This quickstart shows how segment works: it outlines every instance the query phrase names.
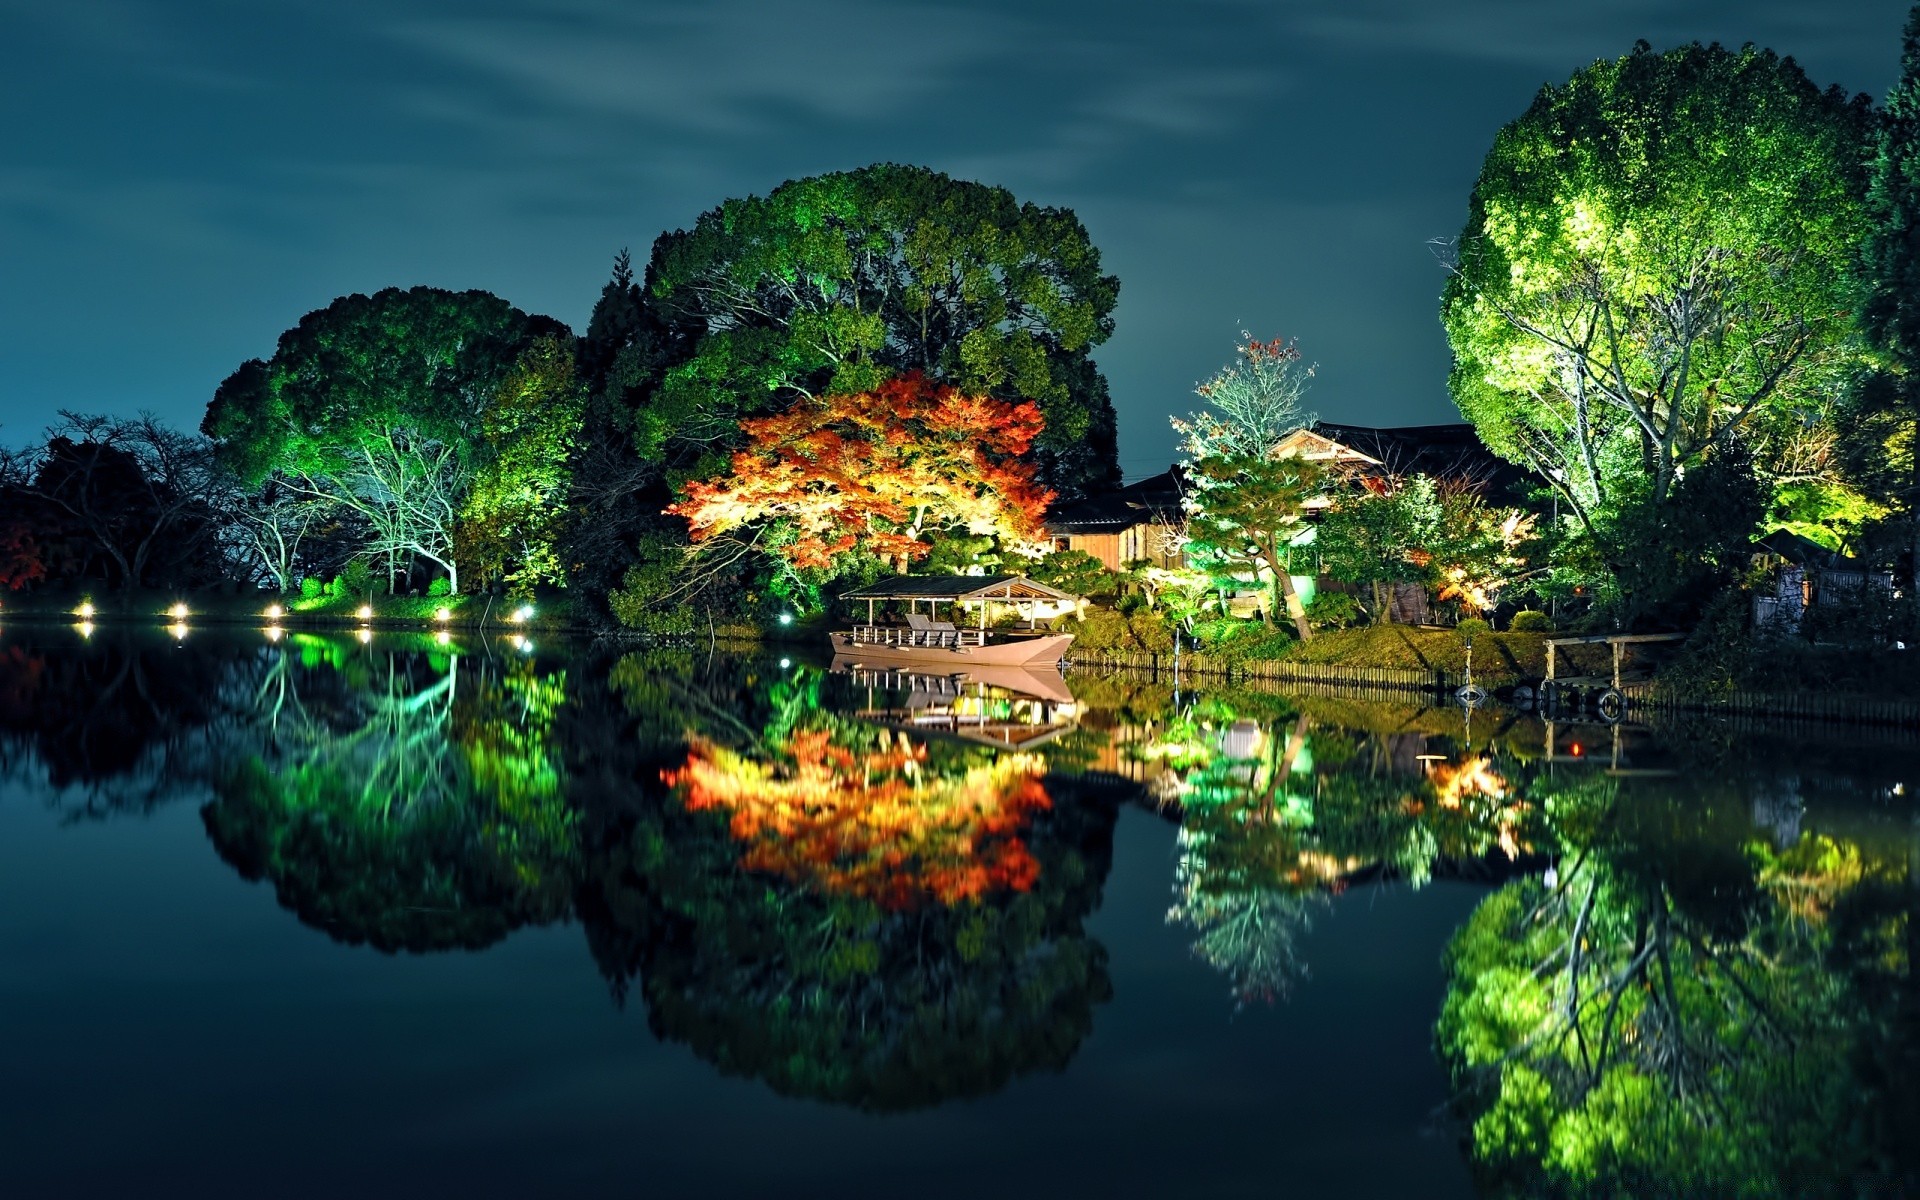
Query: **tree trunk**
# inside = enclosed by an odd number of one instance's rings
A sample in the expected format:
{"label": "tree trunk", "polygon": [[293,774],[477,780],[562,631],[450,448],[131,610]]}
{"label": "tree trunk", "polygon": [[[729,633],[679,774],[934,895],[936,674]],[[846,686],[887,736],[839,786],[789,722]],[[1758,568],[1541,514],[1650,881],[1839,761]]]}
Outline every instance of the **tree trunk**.
{"label": "tree trunk", "polygon": [[1293,619],[1298,636],[1303,642],[1311,637],[1311,629],[1305,613],[1305,607],[1294,587],[1290,574],[1283,560],[1277,566],[1275,572],[1275,602],[1276,614],[1284,603],[1284,609]]}

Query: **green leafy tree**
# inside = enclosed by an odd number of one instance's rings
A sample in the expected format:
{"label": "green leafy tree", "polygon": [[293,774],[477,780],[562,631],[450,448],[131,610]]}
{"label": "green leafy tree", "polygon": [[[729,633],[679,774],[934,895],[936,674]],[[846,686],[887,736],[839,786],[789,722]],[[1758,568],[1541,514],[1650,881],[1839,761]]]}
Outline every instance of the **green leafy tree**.
{"label": "green leafy tree", "polygon": [[1237,347],[1237,359],[1194,390],[1207,404],[1206,410],[1171,420],[1185,451],[1192,459],[1227,456],[1256,457],[1271,454],[1282,439],[1314,420],[1302,402],[1316,367],[1305,363],[1295,341],[1278,339],[1262,342],[1243,332],[1244,341]]}
{"label": "green leafy tree", "polygon": [[492,453],[477,470],[460,512],[462,558],[472,562],[483,585],[496,577],[523,588],[538,582],[565,583],[557,538],[570,482],[569,453],[582,427],[583,401],[575,379],[574,350],[569,338],[541,336],[523,353],[499,386],[482,416],[481,437]]}
{"label": "green leafy tree", "polygon": [[1300,457],[1225,456],[1201,459],[1192,466],[1197,486],[1188,501],[1190,550],[1195,565],[1212,573],[1270,578],[1273,591],[1266,618],[1271,624],[1282,610],[1287,613],[1302,641],[1312,636],[1303,602],[1292,581],[1293,544],[1303,531],[1307,503],[1321,493],[1324,473],[1320,465]]}
{"label": "green leafy tree", "polygon": [[1088,355],[1110,335],[1118,281],[1101,272],[1099,254],[1071,211],[1018,203],[1006,190],[957,180],[924,168],[886,164],[788,182],[766,196],[730,200],[699,217],[692,229],[664,235],[654,247],[646,285],[657,325],[698,339],[644,394],[634,416],[634,435],[643,457],[654,460],[717,467],[739,438],[738,421],[782,410],[798,398],[871,391],[891,376],[913,370],[972,394],[1038,403],[1046,426],[1032,453],[1046,485],[1069,496],[1118,481],[1115,419],[1104,381]]}
{"label": "green leafy tree", "polygon": [[1909,529],[1905,539],[1915,591],[1920,591],[1920,6],[1909,15],[1904,35],[1902,77],[1886,100],[1870,177],[1867,236],[1862,247],[1863,300],[1859,323],[1884,363],[1883,372],[1863,387],[1854,412],[1850,439],[1872,495],[1897,507]]}
{"label": "green leafy tree", "polygon": [[420,287],[344,297],[308,315],[281,337],[272,359],[247,361],[221,384],[210,404],[201,430],[217,441],[222,461],[249,489],[276,475],[292,488],[352,512],[370,529],[369,550],[390,560],[414,555],[438,564],[458,586],[454,541],[460,511],[476,473],[496,456],[485,440],[486,416],[524,353],[539,337],[567,337],[565,328],[547,317],[530,317],[491,294]]}
{"label": "green leafy tree", "polygon": [[1391,589],[1397,584],[1419,582],[1426,579],[1425,552],[1435,535],[1441,518],[1441,503],[1434,481],[1424,475],[1389,480],[1380,491],[1357,483],[1336,492],[1316,531],[1314,544],[1326,574],[1333,579],[1369,589],[1368,613],[1374,622],[1392,622]]}
{"label": "green leafy tree", "polygon": [[[1528,110],[1499,133],[1477,181],[1441,311],[1456,358],[1451,394],[1492,450],[1543,475],[1587,536],[1636,505],[1663,515],[1684,475],[1736,443],[1745,442],[1764,462],[1824,407],[1854,357],[1849,279],[1862,224],[1869,109],[1864,99],[1816,88],[1793,61],[1759,49],[1690,45],[1657,54],[1643,43],[1622,59],[1596,62],[1560,86],[1544,88]],[[1609,567],[1631,548],[1617,541],[1601,548]]]}

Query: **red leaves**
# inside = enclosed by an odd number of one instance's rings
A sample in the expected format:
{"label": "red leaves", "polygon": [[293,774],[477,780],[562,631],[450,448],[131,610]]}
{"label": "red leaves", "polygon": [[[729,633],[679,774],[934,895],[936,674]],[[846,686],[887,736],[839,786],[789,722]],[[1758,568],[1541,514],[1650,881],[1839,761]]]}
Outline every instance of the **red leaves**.
{"label": "red leaves", "polygon": [[915,373],[889,380],[870,393],[829,396],[801,402],[782,414],[741,422],[750,444],[734,456],[728,478],[686,485],[683,499],[667,510],[688,519],[695,542],[764,519],[789,521],[799,536],[780,550],[795,566],[825,568],[856,547],[904,562],[923,556],[931,549],[921,532],[950,526],[1016,540],[1036,537],[1052,493],[1036,484],[1033,465],[1022,458],[1045,426],[1038,405],[965,394]]}
{"label": "red leaves", "polygon": [[1018,835],[1051,803],[1040,781],[1040,760],[1013,754],[942,777],[928,768],[926,748],[901,737],[875,750],[857,752],[831,744],[828,732],[793,733],[785,747],[791,765],[755,762],[708,742],[695,742],[684,767],[663,773],[663,780],[682,791],[687,809],[726,811],[732,836],[746,844],[741,865],[821,890],[860,896],[895,910],[930,901],[950,906],[1002,891],[1028,891],[1038,879],[1039,865]]}

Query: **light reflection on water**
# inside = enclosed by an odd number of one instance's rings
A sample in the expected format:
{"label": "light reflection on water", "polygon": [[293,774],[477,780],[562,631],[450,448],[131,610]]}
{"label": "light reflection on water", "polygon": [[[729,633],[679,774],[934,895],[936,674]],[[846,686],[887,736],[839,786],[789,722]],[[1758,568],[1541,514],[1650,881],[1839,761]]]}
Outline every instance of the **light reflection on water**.
{"label": "light reflection on water", "polygon": [[[6,996],[27,997],[32,1051],[0,1075],[19,1098],[77,1078],[162,1097],[182,1078],[119,1042],[110,1063],[74,1014],[201,1048],[195,1074],[223,1082],[169,1112],[282,1147],[239,1097],[286,1084],[270,1065],[325,1081],[346,1037],[361,1081],[438,1102],[434,1136],[476,1155],[507,1112],[562,1112],[581,1130],[610,1112],[677,1128],[695,1113],[753,1112],[790,1156],[788,1181],[831,1180],[830,1155],[855,1152],[901,1171],[986,1116],[1021,1169],[1003,1189],[1037,1191],[1061,1169],[1057,1151],[1014,1119],[1071,1124],[1079,1167],[1054,1187],[1152,1179],[1221,1189],[1274,1171],[1274,1112],[1299,1114],[1278,1142],[1297,1180],[1343,1177],[1328,1145],[1356,1146],[1427,1193],[1675,1191],[1725,1195],[1781,1179],[1812,1195],[1837,1178],[1905,1183],[1916,1049],[1911,959],[1920,841],[1909,796],[1912,748],[1843,734],[1741,737],[1709,724],[1661,731],[1546,727],[1521,716],[1225,688],[1194,695],[1141,679],[968,680],[652,650],[594,653],[438,633],[320,635],[273,626],[254,637],[7,632],[0,642],[0,774],[13,872],[1,874]],[[108,947],[126,963],[117,987],[181,1001],[168,1012],[104,1016],[96,961],[45,947]],[[348,1105],[313,1129],[375,1157],[381,1135]],[[80,1150],[52,1124],[23,1161],[53,1179]],[[690,1129],[660,1160],[668,1177],[712,1177]],[[1189,1121],[1219,1132],[1203,1162],[1150,1131]],[[883,1154],[860,1114],[915,1114]],[[480,1110],[429,1078],[489,1074]],[[150,1169],[199,1171],[176,1145],[133,1155]],[[128,949],[143,904],[183,913]],[[529,1173],[554,1169],[555,1132],[515,1160]],[[614,1161],[574,1146],[575,1169],[598,1176]],[[250,1000],[244,1040],[220,1036]]]}

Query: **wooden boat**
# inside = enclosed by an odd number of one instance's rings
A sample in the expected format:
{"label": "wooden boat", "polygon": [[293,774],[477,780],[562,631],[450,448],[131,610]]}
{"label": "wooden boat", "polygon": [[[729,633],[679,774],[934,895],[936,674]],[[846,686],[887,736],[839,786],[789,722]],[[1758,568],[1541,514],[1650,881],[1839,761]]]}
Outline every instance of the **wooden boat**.
{"label": "wooden boat", "polygon": [[[830,635],[834,654],[865,662],[945,663],[963,669],[969,666],[1051,666],[1061,659],[1073,641],[1072,635],[1044,633],[1037,629],[1038,611],[1043,604],[1058,609],[1075,605],[1079,598],[1019,576],[908,576],[889,579],[843,595],[842,599],[868,601],[868,622]],[[1000,631],[988,629],[988,614],[995,605],[1027,613],[1029,630]],[[909,611],[903,623],[881,623],[875,618],[878,603],[907,600]],[[937,618],[940,603],[975,609],[974,619],[962,624]],[[928,606],[925,615],[917,610],[923,601]]]}

